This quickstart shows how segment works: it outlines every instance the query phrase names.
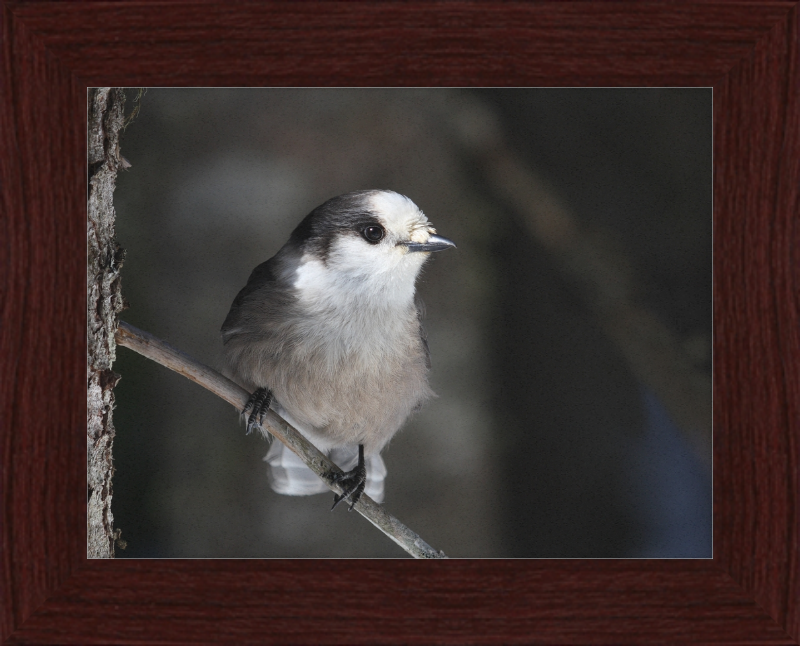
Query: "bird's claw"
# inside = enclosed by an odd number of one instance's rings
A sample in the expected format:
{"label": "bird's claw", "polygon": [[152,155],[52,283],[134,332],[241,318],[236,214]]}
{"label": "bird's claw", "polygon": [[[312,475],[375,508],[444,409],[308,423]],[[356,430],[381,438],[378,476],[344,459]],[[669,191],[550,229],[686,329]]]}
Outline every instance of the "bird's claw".
{"label": "bird's claw", "polygon": [[242,411],[242,416],[247,416],[247,434],[250,434],[256,426],[261,427],[263,419],[273,400],[273,396],[270,390],[263,388],[257,388],[251,395]]}
{"label": "bird's claw", "polygon": [[331,511],[335,509],[339,503],[346,499],[350,499],[350,505],[348,511],[352,511],[355,506],[358,502],[366,486],[366,466],[364,458],[364,454],[363,445],[359,445],[359,459],[357,464],[351,471],[340,473],[330,473],[329,476],[332,481],[342,486],[343,492],[335,495],[333,504]]}
{"label": "bird's claw", "polygon": [[335,495],[331,511],[333,511],[340,502],[349,498],[350,502],[349,511],[351,511],[360,499],[366,484],[366,472],[359,473],[357,468],[351,471],[343,474],[334,474],[334,480],[343,486],[343,493]]}

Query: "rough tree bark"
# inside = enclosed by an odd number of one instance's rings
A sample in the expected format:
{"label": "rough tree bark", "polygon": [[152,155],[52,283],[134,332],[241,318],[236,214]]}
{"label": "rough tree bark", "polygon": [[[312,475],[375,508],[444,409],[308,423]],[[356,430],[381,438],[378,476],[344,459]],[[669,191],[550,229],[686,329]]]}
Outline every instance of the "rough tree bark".
{"label": "rough tree bark", "polygon": [[88,392],[87,415],[87,481],[88,485],[87,554],[89,558],[113,558],[115,540],[111,508],[113,463],[112,448],[114,433],[112,414],[114,403],[113,389],[120,377],[110,369],[115,359],[117,315],[123,308],[120,290],[120,270],[125,253],[115,240],[113,197],[118,169],[127,163],[119,156],[119,133],[124,123],[124,92],[118,88],[95,88],[88,91],[88,178],[89,186],[87,244],[87,370]]}

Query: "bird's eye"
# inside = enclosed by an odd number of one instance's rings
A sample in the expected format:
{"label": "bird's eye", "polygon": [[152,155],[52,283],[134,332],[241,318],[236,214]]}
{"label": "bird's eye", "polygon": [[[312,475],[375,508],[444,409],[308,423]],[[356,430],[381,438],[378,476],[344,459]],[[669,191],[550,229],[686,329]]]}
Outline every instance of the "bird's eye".
{"label": "bird's eye", "polygon": [[375,225],[370,225],[363,228],[362,233],[363,237],[369,242],[374,244],[378,242],[383,238],[385,234],[384,230],[381,226]]}

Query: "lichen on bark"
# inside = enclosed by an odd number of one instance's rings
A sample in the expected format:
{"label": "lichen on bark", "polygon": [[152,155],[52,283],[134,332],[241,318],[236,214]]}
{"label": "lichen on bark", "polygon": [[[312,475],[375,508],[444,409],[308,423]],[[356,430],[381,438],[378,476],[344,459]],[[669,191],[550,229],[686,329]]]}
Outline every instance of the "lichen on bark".
{"label": "lichen on bark", "polygon": [[124,94],[121,88],[94,88],[89,90],[87,111],[88,127],[87,155],[89,190],[87,234],[87,378],[88,395],[87,410],[87,474],[88,496],[87,531],[87,557],[92,558],[113,558],[115,538],[111,508],[113,464],[112,451],[114,432],[112,413],[114,406],[113,389],[119,378],[112,370],[116,348],[114,339],[118,313],[124,308],[120,288],[120,273],[124,252],[115,239],[113,196],[117,171],[126,164],[119,154],[119,133],[124,124]]}

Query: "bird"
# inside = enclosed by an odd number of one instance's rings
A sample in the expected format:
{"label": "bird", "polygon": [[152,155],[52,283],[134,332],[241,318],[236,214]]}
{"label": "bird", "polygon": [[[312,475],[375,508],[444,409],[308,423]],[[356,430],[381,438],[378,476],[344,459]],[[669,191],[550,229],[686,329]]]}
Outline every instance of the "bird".
{"label": "bird", "polygon": [[[297,226],[279,252],[253,270],[245,287],[237,294],[221,329],[226,374],[252,394],[242,412],[249,432],[260,427],[265,413],[270,407],[345,471],[328,475],[341,485],[342,493],[335,495],[332,510],[345,499],[352,511],[364,491],[379,503],[383,500],[386,469],[380,453],[410,415],[434,395],[428,383],[431,360],[426,334],[422,326],[422,305],[416,295],[416,280],[431,253],[455,247],[455,243],[439,234],[413,200],[389,189],[359,190],[334,197],[312,210]],[[285,495],[307,495],[326,492],[328,488],[301,460],[279,442],[274,442],[264,460],[268,462],[271,489]]]}

